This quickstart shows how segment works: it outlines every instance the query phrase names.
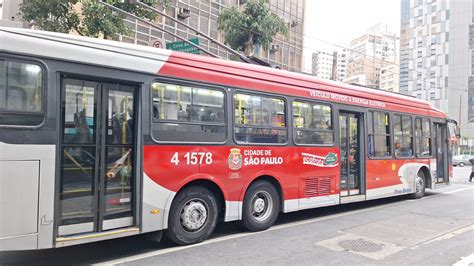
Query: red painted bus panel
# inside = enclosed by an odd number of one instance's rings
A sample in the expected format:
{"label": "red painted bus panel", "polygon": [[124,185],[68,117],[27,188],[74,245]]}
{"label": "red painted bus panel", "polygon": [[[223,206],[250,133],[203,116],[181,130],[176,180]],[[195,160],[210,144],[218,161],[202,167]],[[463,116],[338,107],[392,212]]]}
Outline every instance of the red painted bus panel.
{"label": "red painted bus panel", "polygon": [[236,87],[261,90],[267,92],[285,94],[328,101],[375,108],[379,108],[402,112],[407,112],[422,115],[430,115],[436,117],[445,118],[444,114],[426,102],[418,99],[383,91],[325,81],[310,76],[241,63],[218,60],[210,58],[173,52],[163,67],[157,73],[161,75]]}
{"label": "red painted bus panel", "polygon": [[[300,185],[300,181],[310,178],[326,177],[331,180],[330,194],[339,194],[339,149],[335,147],[298,147],[230,146],[171,146],[151,145],[144,148],[144,172],[156,183],[172,191],[177,191],[182,187],[193,180],[202,179],[210,180],[220,187],[226,199],[232,201],[242,201],[246,189],[255,178],[262,176],[268,176],[276,179],[283,188],[284,200],[297,199],[305,195],[306,188]],[[336,159],[328,163],[328,155]]]}

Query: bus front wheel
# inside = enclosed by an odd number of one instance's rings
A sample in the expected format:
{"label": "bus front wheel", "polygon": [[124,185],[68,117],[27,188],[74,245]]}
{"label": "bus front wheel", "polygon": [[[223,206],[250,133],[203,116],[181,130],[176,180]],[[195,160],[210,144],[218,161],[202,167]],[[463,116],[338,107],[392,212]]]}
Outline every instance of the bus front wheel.
{"label": "bus front wheel", "polygon": [[272,184],[261,179],[250,186],[245,195],[243,204],[242,223],[244,227],[251,231],[259,231],[267,229],[275,223],[280,209],[280,201],[278,192]]}
{"label": "bus front wheel", "polygon": [[421,171],[420,170],[415,178],[415,191],[412,195],[413,200],[414,199],[418,199],[423,197],[425,193],[426,183],[426,179],[424,173]]}
{"label": "bus front wheel", "polygon": [[211,191],[203,187],[194,186],[192,187],[186,188],[177,195],[171,207],[169,218],[168,228],[166,231],[166,236],[175,243],[181,245],[185,245],[197,243],[204,241],[212,234],[216,227],[218,215],[218,205],[216,199]]}

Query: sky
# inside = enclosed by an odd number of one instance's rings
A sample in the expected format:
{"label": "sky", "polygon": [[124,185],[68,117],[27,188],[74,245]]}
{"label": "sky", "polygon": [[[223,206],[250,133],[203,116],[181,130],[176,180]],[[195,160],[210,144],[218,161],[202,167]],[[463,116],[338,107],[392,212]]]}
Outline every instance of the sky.
{"label": "sky", "polygon": [[397,32],[399,32],[400,22],[400,0],[306,0],[305,13],[304,54],[304,71],[310,72],[311,68],[311,54],[317,50],[328,51],[333,51],[336,46],[322,42],[324,41],[349,48],[350,41],[363,34],[367,28],[379,23],[384,23],[389,25]]}

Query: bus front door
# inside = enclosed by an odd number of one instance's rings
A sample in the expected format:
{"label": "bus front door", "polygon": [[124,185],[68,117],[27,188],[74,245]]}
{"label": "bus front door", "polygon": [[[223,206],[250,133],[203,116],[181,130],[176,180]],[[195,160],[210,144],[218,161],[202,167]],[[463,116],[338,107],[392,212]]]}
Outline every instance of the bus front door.
{"label": "bus front door", "polygon": [[362,147],[364,147],[363,142],[363,121],[361,113],[356,113],[342,112],[339,113],[339,129],[340,151],[340,196],[343,197],[363,195],[364,194],[364,185],[362,177],[362,166],[365,165],[363,153],[361,151]]}
{"label": "bus front door", "polygon": [[434,131],[435,135],[434,142],[435,146],[436,166],[436,183],[444,183],[449,182],[448,170],[448,159],[447,132],[447,128],[446,124],[434,123]]}
{"label": "bus front door", "polygon": [[134,222],[133,216],[135,176],[134,172],[135,160],[135,95],[136,87],[120,84],[116,84],[69,78],[62,78],[62,134],[60,152],[60,179],[58,193],[58,236],[65,236],[83,233],[91,233],[132,226]]}

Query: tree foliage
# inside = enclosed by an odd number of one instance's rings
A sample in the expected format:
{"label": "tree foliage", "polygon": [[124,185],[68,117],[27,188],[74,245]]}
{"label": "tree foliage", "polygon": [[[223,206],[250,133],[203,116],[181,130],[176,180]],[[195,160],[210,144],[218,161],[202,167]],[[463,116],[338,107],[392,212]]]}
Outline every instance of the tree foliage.
{"label": "tree foliage", "polygon": [[248,56],[252,54],[254,45],[259,45],[266,50],[267,50],[272,42],[274,37],[278,34],[286,35],[288,32],[288,28],[284,20],[278,16],[272,13],[265,0],[249,0],[245,6],[245,7],[242,13],[235,7],[224,9],[219,16],[218,21],[219,30],[224,33],[225,43],[230,45],[234,49],[245,52]]}
{"label": "tree foliage", "polygon": [[[128,35],[130,31],[125,25],[123,14],[117,14],[107,7],[94,0],[28,0],[20,4],[20,14],[23,20],[27,22],[31,25],[43,30],[67,33],[73,30],[79,34],[85,36],[97,37],[102,35],[105,38],[116,38],[118,34]],[[156,13],[145,8],[136,3],[128,1],[108,0],[106,2],[116,7],[142,18],[152,21],[156,19]],[[147,0],[146,3],[152,5],[159,3],[165,7],[169,0]]]}

